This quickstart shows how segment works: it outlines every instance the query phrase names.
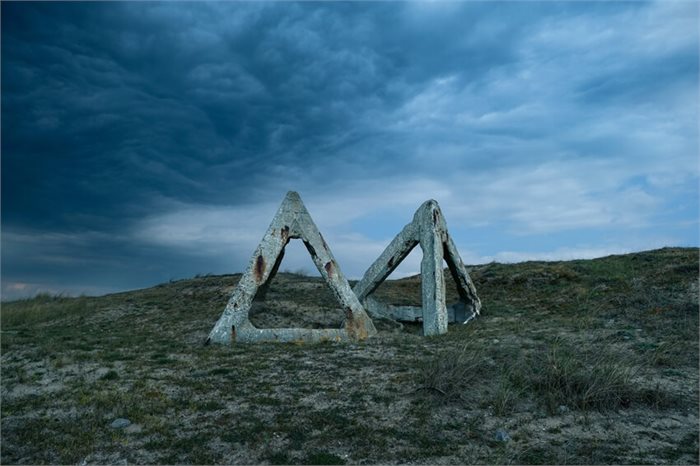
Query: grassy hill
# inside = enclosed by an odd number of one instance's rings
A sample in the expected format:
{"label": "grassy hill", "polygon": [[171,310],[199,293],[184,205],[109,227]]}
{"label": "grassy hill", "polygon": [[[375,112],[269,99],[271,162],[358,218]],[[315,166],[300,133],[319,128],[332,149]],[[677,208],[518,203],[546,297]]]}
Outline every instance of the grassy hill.
{"label": "grassy hill", "polygon": [[[202,345],[240,276],[205,276],[108,296],[71,298],[45,296],[1,304],[1,463],[220,463],[325,464],[420,463],[443,464],[484,463],[680,463],[698,464],[698,249],[666,249],[590,260],[481,265],[470,270],[484,307],[482,317],[465,326],[452,325],[445,336],[420,338],[419,326],[375,320],[380,335],[359,344],[262,344],[225,347]],[[321,279],[281,273],[274,281],[264,301],[255,305],[251,319],[259,325],[320,327],[340,324],[342,317]],[[393,303],[420,305],[419,276],[385,283],[378,291],[378,297]],[[127,428],[113,428],[111,422],[122,417],[132,422]],[[450,282],[447,296],[456,301],[456,292]]]}

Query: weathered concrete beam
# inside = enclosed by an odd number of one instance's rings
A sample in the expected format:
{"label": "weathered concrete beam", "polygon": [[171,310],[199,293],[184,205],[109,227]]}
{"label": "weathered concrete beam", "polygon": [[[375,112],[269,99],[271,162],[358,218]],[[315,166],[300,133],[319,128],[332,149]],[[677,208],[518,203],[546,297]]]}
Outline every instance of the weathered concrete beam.
{"label": "weathered concrete beam", "polygon": [[439,209],[437,209],[437,203],[429,201],[421,207],[422,211],[417,217],[420,233],[419,242],[423,252],[423,258],[421,262],[422,299],[423,311],[423,334],[427,336],[443,334],[447,332],[447,315],[445,301],[445,287],[442,264],[444,254],[442,246],[441,230],[439,226]]}
{"label": "weathered concrete beam", "polygon": [[[364,339],[376,333],[374,326],[347,281],[298,194],[290,191],[281,204],[261,242],[256,249],[247,269],[235,289],[221,316],[210,333],[206,343],[230,344],[235,341],[243,342],[276,341],[282,342],[295,341],[313,342],[327,340],[343,341]],[[298,238],[302,239],[320,273],[345,311],[345,319],[341,329],[258,329],[249,321],[249,313],[253,299],[260,288],[265,286],[278,269],[284,249],[291,238]]]}
{"label": "weathered concrete beam", "polygon": [[480,314],[482,305],[480,299],[477,294],[476,289],[471,279],[452,239],[449,235],[446,235],[446,241],[444,245],[444,257],[453,278],[456,284],[457,291],[460,296],[460,301],[465,308],[465,312],[468,314],[464,323]]}
{"label": "weathered concrete beam", "polygon": [[[396,236],[379,257],[369,268],[353,290],[365,306],[370,315],[408,321],[423,320],[423,335],[435,335],[447,332],[447,323],[453,321],[466,323],[480,313],[481,305],[474,286],[454,244],[448,233],[447,226],[437,201],[429,200],[422,204],[414,215],[413,220]],[[385,306],[370,297],[378,287],[410,252],[419,243],[424,254],[421,263],[422,293],[422,308],[406,306]],[[442,262],[444,257],[452,276],[455,280],[461,301],[448,308],[445,303],[445,286]]]}
{"label": "weathered concrete beam", "polygon": [[412,222],[403,228],[401,232],[395,237],[389,245],[375,261],[365,273],[362,279],[354,286],[353,290],[361,302],[376,289],[395,269],[408,255],[418,243],[418,233],[417,226]]}
{"label": "weathered concrete beam", "polygon": [[[382,303],[369,295],[362,303],[365,309],[370,316],[380,318],[386,318],[402,322],[422,322],[423,318],[423,308],[419,306],[400,306]],[[461,300],[451,305],[446,307],[448,323],[456,323],[465,324],[474,317],[474,313]]]}
{"label": "weathered concrete beam", "polygon": [[370,316],[378,318],[384,318],[407,322],[415,322],[422,321],[422,307],[410,306],[397,306],[380,302],[371,296],[367,296],[362,303],[366,311]]}

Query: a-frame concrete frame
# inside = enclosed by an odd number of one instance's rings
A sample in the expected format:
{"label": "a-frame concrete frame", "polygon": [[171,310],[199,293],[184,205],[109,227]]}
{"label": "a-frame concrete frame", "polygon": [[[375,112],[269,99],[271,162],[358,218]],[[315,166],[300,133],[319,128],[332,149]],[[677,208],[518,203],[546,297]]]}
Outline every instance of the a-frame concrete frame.
{"label": "a-frame concrete frame", "polygon": [[[390,317],[399,320],[413,321],[422,318],[424,336],[447,333],[448,321],[467,322],[480,313],[481,303],[472,282],[454,243],[448,233],[446,223],[437,202],[432,199],[422,204],[416,212],[411,223],[405,226],[373,264],[369,268],[353,290],[370,315]],[[370,297],[377,288],[406,257],[418,243],[424,252],[421,264],[422,294],[422,308],[417,307],[384,305]],[[455,281],[460,297],[460,301],[448,309],[445,303],[445,286],[443,270],[443,257]]]}
{"label": "a-frame concrete frame", "polygon": [[[376,333],[375,327],[352,290],[326,243],[303,203],[298,193],[290,191],[285,197],[262,240],[254,253],[248,268],[241,278],[220,318],[210,333],[206,343],[217,343],[277,341],[281,342],[298,341],[312,342],[329,340],[333,341],[362,340]],[[264,287],[276,273],[282,260],[285,247],[291,239],[302,239],[320,273],[345,311],[345,319],[341,329],[311,329],[297,328],[275,329],[258,329],[249,321],[249,311],[253,300],[260,287]]]}

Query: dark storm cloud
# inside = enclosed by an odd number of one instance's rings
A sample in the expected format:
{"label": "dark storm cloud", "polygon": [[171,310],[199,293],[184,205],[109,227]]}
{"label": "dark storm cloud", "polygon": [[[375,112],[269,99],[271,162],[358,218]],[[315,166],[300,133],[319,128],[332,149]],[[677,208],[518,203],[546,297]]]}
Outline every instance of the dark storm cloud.
{"label": "dark storm cloud", "polygon": [[[116,288],[194,273],[242,269],[250,248],[287,188],[300,190],[329,220],[328,227],[370,224],[373,231],[393,231],[397,224],[380,224],[395,208],[437,196],[466,222],[509,222],[521,231],[609,224],[614,217],[630,224],[646,217],[640,212],[662,204],[655,191],[626,182],[654,173],[658,182],[687,194],[688,179],[677,180],[660,161],[661,141],[669,153],[666,165],[688,165],[697,131],[687,124],[697,118],[692,112],[678,116],[679,102],[697,96],[697,51],[686,20],[698,16],[684,5],[648,3],[521,2],[295,3],[73,2],[3,3],[2,7],[2,178],[3,276],[17,283],[48,283],[57,276],[88,283],[91,271]],[[367,228],[343,238],[347,251],[373,255],[381,244],[360,248]],[[226,269],[215,246],[228,244]],[[480,205],[464,207],[463,200],[483,195]],[[583,179],[597,179],[599,186],[580,185]],[[676,126],[663,126],[673,116]],[[548,209],[536,209],[546,199]]]}
{"label": "dark storm cloud", "polygon": [[[338,149],[382,130],[364,119],[397,106],[435,76],[456,73],[465,81],[509,60],[519,25],[505,24],[493,10],[467,3],[448,13],[411,11],[403,5],[367,5],[367,9],[345,4],[200,4],[164,3],[88,4],[8,4],[3,6],[3,78],[4,164],[13,176],[4,178],[3,194],[15,200],[4,207],[7,221],[74,229],[80,222],[76,214],[121,223],[139,215],[159,196],[201,202],[229,202],[263,190],[269,167],[313,164],[337,156]],[[61,203],[63,208],[52,207],[48,201]]]}

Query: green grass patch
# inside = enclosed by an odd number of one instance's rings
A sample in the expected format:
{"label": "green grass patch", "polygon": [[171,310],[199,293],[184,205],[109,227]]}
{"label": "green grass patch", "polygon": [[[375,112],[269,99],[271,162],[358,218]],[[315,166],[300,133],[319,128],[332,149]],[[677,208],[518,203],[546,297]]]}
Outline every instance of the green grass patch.
{"label": "green grass patch", "polygon": [[318,450],[320,451],[315,451],[308,455],[303,462],[303,464],[312,465],[341,465],[346,464],[345,460],[337,455],[322,451]]}
{"label": "green grass patch", "polygon": [[30,326],[54,320],[65,318],[76,318],[88,315],[96,310],[96,299],[87,297],[67,297],[60,295],[53,295],[42,293],[33,298],[3,303],[0,312],[0,320],[3,330],[15,329],[19,327]]}

